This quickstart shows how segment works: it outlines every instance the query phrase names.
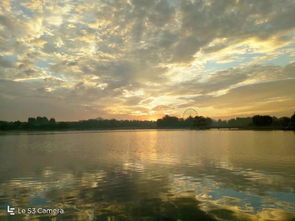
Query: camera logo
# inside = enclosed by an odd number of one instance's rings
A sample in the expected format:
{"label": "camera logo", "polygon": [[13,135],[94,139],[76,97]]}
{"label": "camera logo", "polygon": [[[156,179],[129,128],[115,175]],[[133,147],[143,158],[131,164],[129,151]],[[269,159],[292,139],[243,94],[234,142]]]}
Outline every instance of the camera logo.
{"label": "camera logo", "polygon": [[7,212],[11,215],[15,215],[15,211],[14,213],[15,208],[11,207],[8,205],[7,208]]}

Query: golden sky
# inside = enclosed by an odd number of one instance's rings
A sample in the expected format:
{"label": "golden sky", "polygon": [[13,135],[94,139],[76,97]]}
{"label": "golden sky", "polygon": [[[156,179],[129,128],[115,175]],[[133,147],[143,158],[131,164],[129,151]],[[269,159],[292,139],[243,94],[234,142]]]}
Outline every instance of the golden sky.
{"label": "golden sky", "polygon": [[105,118],[132,119],[155,119],[165,114],[180,116],[186,108],[195,108],[199,114],[216,118],[226,118],[258,114],[283,115],[290,116],[295,110],[295,0],[289,0],[115,0],[0,0],[0,120],[24,120],[31,116],[41,116],[54,117],[58,120],[76,120],[100,117]]}

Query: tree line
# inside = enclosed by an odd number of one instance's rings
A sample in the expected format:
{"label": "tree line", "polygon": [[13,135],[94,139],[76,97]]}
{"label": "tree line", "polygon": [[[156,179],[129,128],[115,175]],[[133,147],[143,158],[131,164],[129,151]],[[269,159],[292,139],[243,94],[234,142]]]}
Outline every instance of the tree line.
{"label": "tree line", "polygon": [[14,122],[0,121],[0,130],[84,130],[107,129],[144,129],[167,128],[176,128],[199,129],[222,128],[256,129],[274,129],[295,130],[295,113],[290,117],[281,117],[279,118],[267,115],[256,115],[252,117],[240,117],[228,120],[215,120],[211,118],[202,116],[190,117],[185,119],[167,115],[156,121],[125,120],[107,119],[100,118],[70,122],[58,122],[53,118],[48,119],[47,117],[29,117],[27,122],[15,121]]}
{"label": "tree line", "polygon": [[83,130],[106,129],[130,129],[151,128],[155,128],[156,126],[155,122],[151,121],[127,120],[105,119],[97,118],[99,119],[93,119],[77,121],[67,122],[58,122],[53,118],[49,119],[46,117],[39,117],[39,116],[35,118],[29,117],[27,122],[22,122],[18,121],[12,122],[0,121],[0,130]]}
{"label": "tree line", "polygon": [[252,117],[239,117],[228,120],[215,120],[208,117],[200,116],[193,117],[189,117],[185,119],[167,115],[162,118],[157,120],[157,128],[187,128],[198,129],[221,128],[228,128],[251,129],[278,129],[295,130],[295,113],[290,117],[282,117],[278,118],[273,116],[265,115],[256,115]]}

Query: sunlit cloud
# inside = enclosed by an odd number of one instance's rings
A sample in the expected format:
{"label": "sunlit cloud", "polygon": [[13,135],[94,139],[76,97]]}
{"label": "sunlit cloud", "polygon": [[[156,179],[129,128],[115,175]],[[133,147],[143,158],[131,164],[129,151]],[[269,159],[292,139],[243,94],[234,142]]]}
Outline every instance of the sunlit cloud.
{"label": "sunlit cloud", "polygon": [[[180,116],[184,109],[190,107],[198,108],[200,114],[218,117],[228,117],[258,113],[268,113],[276,115],[291,114],[294,110],[294,96],[284,89],[292,86],[286,82],[295,78],[294,65],[295,4],[293,0],[279,1],[189,1],[148,0],[116,1],[99,0],[73,1],[3,0],[0,4],[0,102],[5,105],[0,111],[3,120],[25,120],[28,116],[37,114],[54,116],[58,119],[73,120],[97,117],[139,119],[153,119],[164,114],[172,114]],[[248,87],[255,89],[259,94],[252,97],[251,103],[241,102],[229,102],[237,97],[252,96],[243,89]],[[269,93],[270,89],[281,96]],[[29,98],[37,102],[26,101]]]}

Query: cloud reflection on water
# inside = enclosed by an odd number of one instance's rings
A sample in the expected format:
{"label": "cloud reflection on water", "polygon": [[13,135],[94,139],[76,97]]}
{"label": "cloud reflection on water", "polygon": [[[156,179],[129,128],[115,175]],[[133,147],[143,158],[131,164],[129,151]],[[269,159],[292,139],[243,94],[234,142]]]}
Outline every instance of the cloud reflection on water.
{"label": "cloud reflection on water", "polygon": [[[74,220],[106,220],[110,217],[114,217],[118,220],[131,220],[149,217],[149,220],[161,219],[174,220],[189,220],[187,214],[209,220],[216,218],[224,220],[291,220],[295,218],[294,185],[295,181],[292,172],[295,168],[295,155],[291,144],[294,140],[294,134],[290,132],[214,131],[141,131],[119,131],[100,133],[68,133],[7,135],[1,136],[0,153],[0,203],[23,207],[44,205],[64,208],[67,213],[56,218]],[[259,146],[267,146],[268,151],[264,152],[264,148]],[[273,143],[274,132],[277,140]],[[1,216],[7,215],[1,211]]]}

